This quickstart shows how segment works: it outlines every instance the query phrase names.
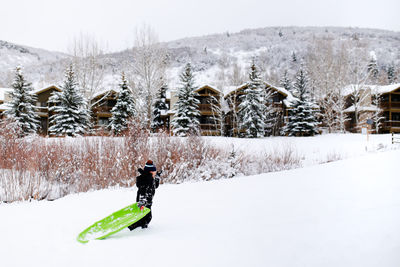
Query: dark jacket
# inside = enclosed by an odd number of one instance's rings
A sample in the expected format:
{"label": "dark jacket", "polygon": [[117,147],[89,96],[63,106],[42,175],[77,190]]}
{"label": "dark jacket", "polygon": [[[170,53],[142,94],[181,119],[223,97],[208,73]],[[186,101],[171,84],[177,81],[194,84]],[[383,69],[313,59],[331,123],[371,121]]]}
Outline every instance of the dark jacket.
{"label": "dark jacket", "polygon": [[149,172],[139,169],[140,174],[136,179],[136,185],[138,188],[137,196],[136,201],[142,205],[146,207],[151,208],[152,203],[154,195],[155,195],[155,190],[159,185],[160,179],[158,175],[154,178],[152,176]]}

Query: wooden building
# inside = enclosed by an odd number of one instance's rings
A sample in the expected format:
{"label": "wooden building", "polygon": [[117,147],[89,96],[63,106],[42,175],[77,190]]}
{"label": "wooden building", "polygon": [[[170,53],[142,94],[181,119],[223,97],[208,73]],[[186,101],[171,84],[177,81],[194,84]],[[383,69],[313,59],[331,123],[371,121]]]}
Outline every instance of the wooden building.
{"label": "wooden building", "polygon": [[391,85],[383,87],[381,91],[382,93],[380,97],[380,105],[383,112],[383,116],[385,119],[383,123],[382,131],[388,133],[400,133],[400,84],[394,84],[396,85]]}
{"label": "wooden building", "polygon": [[2,119],[5,117],[4,112],[8,109],[7,102],[10,102],[11,100],[11,95],[10,95],[13,89],[11,88],[0,88],[0,119]]}
{"label": "wooden building", "polygon": [[221,103],[220,102],[222,98],[222,93],[216,88],[209,85],[205,85],[194,91],[199,95],[195,97],[200,101],[199,107],[200,113],[200,131],[201,135],[206,136],[213,135],[213,136],[217,135],[221,135],[223,129],[221,129],[221,124],[217,122],[224,118],[217,118],[221,115],[219,111],[221,108]]}
{"label": "wooden building", "polygon": [[[230,136],[238,136],[239,132],[238,122],[239,118],[237,116],[238,108],[241,102],[241,97],[244,93],[245,89],[247,89],[249,85],[246,83],[238,87],[232,89],[223,97],[229,107],[229,111],[226,117],[225,124],[226,124],[225,135]],[[276,126],[278,128],[282,127],[284,123],[284,115],[287,115],[287,108],[289,105],[289,101],[292,97],[288,91],[283,88],[275,87],[264,82],[263,86],[266,93],[271,94],[270,101],[270,106],[276,110],[278,122]]]}
{"label": "wooden building", "polygon": [[94,95],[90,101],[91,110],[92,114],[92,118],[93,126],[95,131],[107,131],[107,127],[110,123],[110,119],[112,116],[111,112],[112,108],[116,105],[118,96],[118,91],[112,89],[108,90],[102,91]]}
{"label": "wooden building", "polygon": [[61,92],[60,88],[54,85],[52,85],[36,90],[32,91],[32,92],[36,97],[36,103],[35,107],[37,115],[40,117],[40,130],[39,134],[48,135],[49,121],[50,116],[52,115],[49,109],[50,106],[49,101],[50,95],[51,97],[54,92]]}
{"label": "wooden building", "polygon": [[[382,86],[376,85],[364,85],[362,89],[360,89],[360,99],[362,99],[361,103],[359,103],[357,107],[358,117],[358,124],[356,124],[354,104],[350,100],[351,96],[347,94],[347,107],[345,111],[348,115],[349,119],[346,123],[346,130],[353,132],[361,132],[362,127],[367,127],[367,120],[372,118],[375,113],[380,113],[382,117],[380,132],[385,133],[400,132],[400,84],[395,84],[391,85]],[[372,101],[378,97],[380,101]],[[374,102],[379,104],[379,106],[373,105]],[[375,129],[374,125],[371,129]]]}

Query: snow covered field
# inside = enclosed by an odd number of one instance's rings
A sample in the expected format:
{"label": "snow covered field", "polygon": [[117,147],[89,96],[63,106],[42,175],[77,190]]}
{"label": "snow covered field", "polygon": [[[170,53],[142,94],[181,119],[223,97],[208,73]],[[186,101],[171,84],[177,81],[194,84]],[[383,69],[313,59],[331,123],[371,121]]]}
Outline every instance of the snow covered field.
{"label": "snow covered field", "polygon": [[391,134],[369,135],[368,140],[366,135],[358,134],[325,134],[312,137],[272,137],[259,139],[208,137],[203,137],[207,140],[213,143],[217,146],[231,148],[233,144],[236,150],[237,149],[256,154],[262,152],[278,152],[286,148],[290,148],[301,158],[302,166],[309,166],[336,160],[356,157],[373,152],[384,151],[392,149]]}
{"label": "snow covered field", "polygon": [[[0,266],[59,266],[217,266],[380,266],[390,267],[400,266],[400,179],[398,163],[400,158],[400,150],[391,150],[389,135],[376,136],[376,145],[383,143],[384,148],[377,150],[369,146],[371,152],[365,152],[365,136],[349,135],[348,139],[325,136],[297,139],[296,148],[312,163],[314,154],[329,153],[335,148],[338,153],[345,152],[345,160],[282,172],[208,182],[188,183],[177,185],[161,185],[156,194],[153,207],[153,220],[148,229],[138,229],[132,232],[125,230],[105,240],[91,241],[87,244],[77,243],[76,238],[79,232],[97,220],[133,202],[136,195],[136,187],[129,189],[112,189],[68,196],[52,202],[31,202],[7,204],[0,204],[0,227],[2,234],[0,241]],[[247,149],[256,153],[263,143],[271,139],[259,140],[239,140]],[[223,145],[222,139],[214,138],[219,145]]]}

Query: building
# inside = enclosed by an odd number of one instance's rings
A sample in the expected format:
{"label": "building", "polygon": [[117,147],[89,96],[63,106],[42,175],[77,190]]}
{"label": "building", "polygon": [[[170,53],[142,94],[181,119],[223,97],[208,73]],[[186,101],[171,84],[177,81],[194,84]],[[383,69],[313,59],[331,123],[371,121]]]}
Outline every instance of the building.
{"label": "building", "polygon": [[[372,120],[375,125],[377,119],[373,120],[374,114],[379,114],[381,126],[380,128],[380,132],[385,133],[396,132],[400,132],[400,84],[394,84],[392,85],[387,85],[383,86],[379,85],[364,85],[360,88],[358,98],[361,100],[356,105],[351,100],[351,96],[347,89],[353,87],[350,85],[344,90],[347,91],[346,96],[347,107],[344,111],[349,115],[349,120],[346,124],[346,130],[353,132],[361,132],[362,128],[367,127],[367,120]],[[358,114],[358,120],[355,119],[356,109]],[[372,125],[372,130],[376,126]]]}
{"label": "building", "polygon": [[13,89],[11,88],[0,88],[0,119],[3,119],[4,117],[4,112],[8,109],[7,102],[11,101],[11,95],[10,95]]}
{"label": "building", "polygon": [[40,118],[40,130],[39,134],[48,135],[49,121],[50,116],[52,115],[50,111],[49,110],[50,105],[49,101],[50,95],[51,97],[54,92],[61,92],[60,88],[54,85],[50,85],[40,89],[34,90],[30,92],[36,96],[36,106],[35,104],[37,114]]}
{"label": "building", "polygon": [[[238,121],[237,114],[238,108],[241,102],[241,97],[244,93],[244,90],[248,88],[249,85],[246,83],[238,87],[229,89],[224,96],[224,100],[225,100],[228,106],[228,110],[225,122],[226,127],[225,131],[225,135],[230,136],[238,136]],[[277,120],[277,124],[273,134],[278,134],[279,129],[284,125],[284,117],[287,116],[287,109],[290,105],[290,101],[294,98],[285,88],[275,87],[265,82],[264,82],[263,86],[267,93],[271,95],[270,99],[270,103],[271,107],[275,109],[278,117]]]}
{"label": "building", "polygon": [[[200,118],[200,127],[201,135],[216,135],[237,136],[238,134],[237,119],[235,115],[236,112],[240,103],[240,96],[249,85],[246,83],[240,86],[230,87],[223,91],[214,86],[208,85],[200,86],[196,91],[199,96],[195,97],[199,100]],[[280,123],[281,127],[284,123],[284,115],[287,114],[287,107],[289,106],[289,102],[293,97],[288,91],[282,88],[272,86],[264,82],[264,89],[271,92],[271,105],[277,110],[280,115]],[[167,95],[167,100],[171,107],[168,113],[171,121],[174,115],[173,106],[178,101],[175,91],[170,91]],[[221,113],[224,113],[223,120],[221,124]]]}
{"label": "building", "polygon": [[382,131],[388,133],[397,132],[395,133],[400,133],[400,84],[393,84],[395,85],[381,86],[380,89],[380,106],[383,112],[384,122],[383,121]]}
{"label": "building", "polygon": [[111,112],[112,108],[116,105],[118,96],[118,90],[105,90],[98,93],[93,96],[90,101],[91,112],[92,114],[92,119],[94,130],[98,132],[107,131],[107,127],[110,123],[110,119],[112,116]]}

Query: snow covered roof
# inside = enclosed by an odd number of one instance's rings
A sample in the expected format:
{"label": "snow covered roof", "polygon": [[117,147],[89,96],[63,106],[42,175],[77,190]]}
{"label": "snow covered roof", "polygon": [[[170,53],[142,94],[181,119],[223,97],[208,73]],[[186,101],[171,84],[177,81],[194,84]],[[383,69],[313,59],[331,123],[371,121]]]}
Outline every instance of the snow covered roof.
{"label": "snow covered roof", "polygon": [[98,97],[106,94],[110,92],[119,93],[119,89],[105,89],[100,91],[99,91],[95,93],[92,97],[92,99],[94,99]]}
{"label": "snow covered roof", "polygon": [[4,104],[0,104],[0,111],[4,111],[10,109],[10,105],[9,107],[8,103],[2,103]]}
{"label": "snow covered roof", "polygon": [[400,83],[396,84],[394,84],[382,86],[377,86],[376,90],[380,91],[378,92],[382,94],[383,94],[392,92],[398,89],[400,89]]}
{"label": "snow covered roof", "polygon": [[[197,91],[202,89],[206,87],[211,88],[216,91],[222,93],[224,97],[226,97],[230,94],[238,90],[240,90],[248,86],[247,82],[237,86],[225,86],[222,90],[215,86],[208,84],[204,84],[198,87]],[[296,98],[288,91],[285,89],[286,88],[273,86],[265,82],[264,81],[265,86],[271,88],[276,91],[285,96],[286,98],[283,103],[287,106],[291,106],[291,104]],[[176,89],[168,89],[166,92],[166,99],[171,99],[172,92],[176,92]]]}
{"label": "snow covered roof", "polygon": [[10,92],[14,89],[10,88],[0,88],[0,101],[4,101],[5,99],[5,97],[6,93]]}
{"label": "snow covered roof", "polygon": [[[376,106],[372,105],[368,106],[362,106],[358,108],[358,111],[361,112],[374,112],[379,110]],[[346,113],[356,112],[355,111],[355,106],[353,105],[343,111]]]}
{"label": "snow covered roof", "polygon": [[206,85],[203,85],[199,87],[198,88],[196,91],[203,90],[201,89],[207,88],[211,88],[211,89],[220,93],[222,93],[222,91],[215,86],[208,84],[204,84]]}
{"label": "snow covered roof", "polygon": [[61,90],[57,85],[51,84],[53,85],[47,85],[49,86],[38,88],[40,89],[36,89],[30,92],[33,94],[39,94],[50,89],[55,89],[59,91],[61,91]]}
{"label": "snow covered roof", "polygon": [[229,86],[225,87],[224,93],[224,97],[228,96],[230,94],[239,89],[241,89],[247,86],[249,84],[246,82],[241,85],[237,86]]}
{"label": "snow covered roof", "polygon": [[384,94],[392,92],[398,89],[400,89],[400,83],[396,84],[386,85],[362,85],[352,84],[345,86],[342,93],[344,96],[348,96],[349,95],[356,90],[361,87],[363,89],[369,89],[373,92],[375,93]]}

